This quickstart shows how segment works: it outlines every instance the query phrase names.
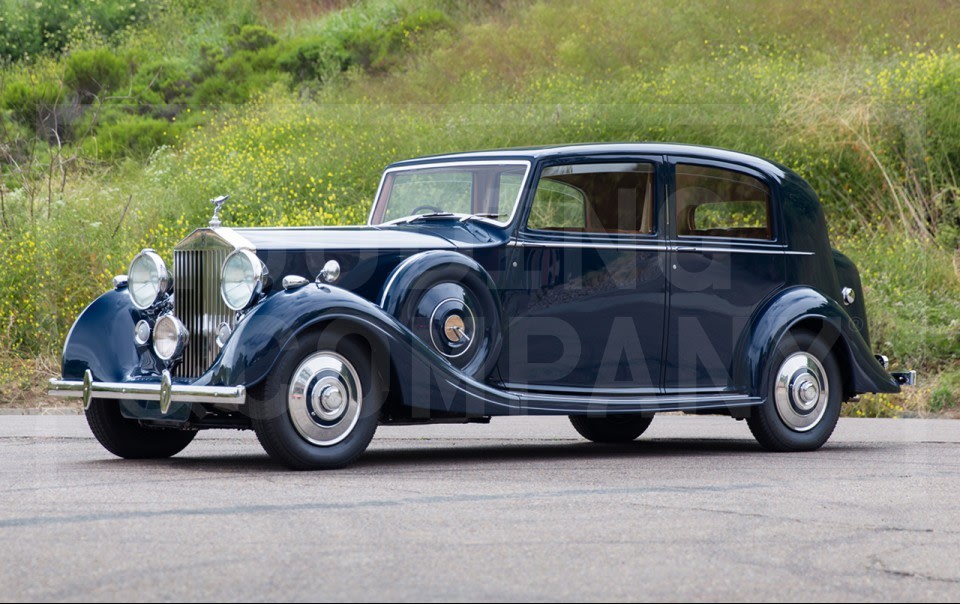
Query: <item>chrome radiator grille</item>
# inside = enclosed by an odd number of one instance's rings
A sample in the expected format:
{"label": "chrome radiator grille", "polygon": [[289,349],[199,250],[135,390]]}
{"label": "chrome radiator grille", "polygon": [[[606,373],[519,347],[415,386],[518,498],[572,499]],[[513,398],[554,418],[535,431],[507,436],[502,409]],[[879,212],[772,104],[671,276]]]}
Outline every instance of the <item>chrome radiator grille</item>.
{"label": "chrome radiator grille", "polygon": [[232,250],[224,246],[208,249],[174,250],[174,313],[183,323],[189,332],[189,339],[184,351],[182,361],[174,373],[178,376],[196,378],[203,374],[213,363],[219,352],[216,342],[216,334],[219,324],[226,322],[233,326],[236,316],[224,303],[220,294],[220,270],[223,262]]}

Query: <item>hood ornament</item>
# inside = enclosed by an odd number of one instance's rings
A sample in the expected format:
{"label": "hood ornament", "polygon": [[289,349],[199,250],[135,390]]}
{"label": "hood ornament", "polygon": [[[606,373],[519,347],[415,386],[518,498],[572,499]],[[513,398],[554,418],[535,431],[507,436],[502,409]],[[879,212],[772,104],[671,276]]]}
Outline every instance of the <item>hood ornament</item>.
{"label": "hood ornament", "polygon": [[221,226],[221,222],[219,216],[219,212],[224,203],[231,197],[228,195],[222,195],[210,200],[210,203],[214,205],[214,212],[212,217],[209,222],[209,226],[213,228],[217,228]]}

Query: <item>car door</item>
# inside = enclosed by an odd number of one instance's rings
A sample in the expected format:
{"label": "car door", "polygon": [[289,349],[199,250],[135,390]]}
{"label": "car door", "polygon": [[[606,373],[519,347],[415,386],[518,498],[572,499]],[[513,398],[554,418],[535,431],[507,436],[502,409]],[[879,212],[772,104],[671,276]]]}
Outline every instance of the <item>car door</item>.
{"label": "car door", "polygon": [[670,173],[668,198],[670,263],[668,274],[669,312],[664,370],[664,389],[666,393],[694,392],[703,393],[741,391],[744,385],[735,383],[734,362],[740,337],[760,304],[783,286],[785,246],[779,228],[775,183],[758,171],[738,165],[680,157],[670,157],[667,162]]}
{"label": "car door", "polygon": [[638,395],[659,393],[664,332],[666,284],[663,226],[659,224],[665,193],[661,156],[633,156],[613,159],[581,158],[558,160],[538,166],[516,236],[511,243],[514,249],[504,302],[507,336],[498,371],[507,388],[566,394],[613,394]]}

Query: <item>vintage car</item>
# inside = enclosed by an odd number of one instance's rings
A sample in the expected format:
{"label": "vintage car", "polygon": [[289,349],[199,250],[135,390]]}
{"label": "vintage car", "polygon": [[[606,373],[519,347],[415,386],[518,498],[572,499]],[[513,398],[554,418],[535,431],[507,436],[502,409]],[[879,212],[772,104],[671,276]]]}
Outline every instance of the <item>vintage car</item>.
{"label": "vintage car", "polygon": [[173,271],[153,249],[140,252],[110,290],[85,309],[66,338],[61,379],[51,380],[50,395],[82,398],[90,428],[106,450],[125,458],[163,458],[180,452],[202,428],[253,429],[269,455],[293,469],[324,469],[348,465],[366,449],[379,423],[486,422],[496,415],[566,414],[582,437],[604,443],[632,441],[645,431],[656,412],[713,413],[744,419],[763,448],[776,451],[814,451],[831,436],[844,401],[867,392],[893,393],[913,380],[913,372],[887,373],[887,360],[871,353],[859,272],[848,258],[830,247],[823,211],[812,188],[793,171],[770,161],[727,150],[671,144],[598,144],[461,153],[398,162],[385,169],[366,226],[311,228],[226,228],[218,219],[219,197],[211,224],[188,235],[173,251]]}

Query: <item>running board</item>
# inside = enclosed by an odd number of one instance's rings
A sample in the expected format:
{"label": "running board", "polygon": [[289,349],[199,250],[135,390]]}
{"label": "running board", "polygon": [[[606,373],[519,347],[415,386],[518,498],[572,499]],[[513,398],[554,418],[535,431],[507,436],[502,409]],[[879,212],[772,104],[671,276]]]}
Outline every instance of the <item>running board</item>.
{"label": "running board", "polygon": [[527,413],[579,413],[588,414],[680,412],[691,412],[730,409],[757,406],[763,403],[763,398],[740,394],[680,395],[660,395],[636,397],[586,396],[574,396],[511,391],[519,400],[520,407]]}

